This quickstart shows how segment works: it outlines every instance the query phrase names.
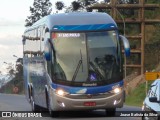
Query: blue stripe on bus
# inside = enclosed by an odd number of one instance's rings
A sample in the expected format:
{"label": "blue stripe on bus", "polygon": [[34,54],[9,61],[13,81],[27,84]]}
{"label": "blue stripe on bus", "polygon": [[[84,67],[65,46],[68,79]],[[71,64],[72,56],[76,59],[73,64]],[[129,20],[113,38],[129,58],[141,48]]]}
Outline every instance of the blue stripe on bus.
{"label": "blue stripe on bus", "polygon": [[84,25],[56,25],[53,27],[53,31],[83,31],[90,30],[88,31],[97,30],[105,30],[116,29],[117,27],[115,24],[111,23],[109,24],[98,24]]}
{"label": "blue stripe on bus", "polygon": [[57,89],[62,89],[69,93],[70,94],[76,94],[80,93],[87,94],[94,94],[103,93],[113,90],[113,87],[116,86],[122,87],[124,82],[123,83],[123,79],[122,81],[112,84],[103,86],[99,86],[87,87],[81,86],[83,87],[74,87],[62,85],[52,83],[52,88]]}

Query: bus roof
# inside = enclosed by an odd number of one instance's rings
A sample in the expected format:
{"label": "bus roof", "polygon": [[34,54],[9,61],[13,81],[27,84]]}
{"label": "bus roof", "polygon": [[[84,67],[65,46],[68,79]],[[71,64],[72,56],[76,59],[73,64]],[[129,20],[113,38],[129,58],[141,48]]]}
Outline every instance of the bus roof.
{"label": "bus roof", "polygon": [[49,29],[49,30],[53,30],[53,27],[56,26],[61,25],[65,26],[70,25],[88,25],[105,24],[111,24],[115,26],[116,28],[117,26],[115,22],[111,17],[111,16],[105,13],[91,12],[73,12],[71,13],[65,13],[49,15],[41,19],[35,23],[30,27],[25,31],[27,31],[34,28],[42,25],[46,25]]}

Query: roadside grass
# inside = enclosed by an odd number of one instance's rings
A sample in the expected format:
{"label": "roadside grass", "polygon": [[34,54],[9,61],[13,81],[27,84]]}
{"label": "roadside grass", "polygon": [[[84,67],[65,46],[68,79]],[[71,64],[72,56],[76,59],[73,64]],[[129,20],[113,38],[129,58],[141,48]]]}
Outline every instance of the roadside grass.
{"label": "roadside grass", "polygon": [[[126,100],[125,104],[131,106],[136,106],[141,107],[146,96],[146,83],[145,82],[141,84],[137,87],[137,88],[132,91],[126,96]],[[149,81],[148,84],[148,91],[150,87],[150,86],[153,81]]]}

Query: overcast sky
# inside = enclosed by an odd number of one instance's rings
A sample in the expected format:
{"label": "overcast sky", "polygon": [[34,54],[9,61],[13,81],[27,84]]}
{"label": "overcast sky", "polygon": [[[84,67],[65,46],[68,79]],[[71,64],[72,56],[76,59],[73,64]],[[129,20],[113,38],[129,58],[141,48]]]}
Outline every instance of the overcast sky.
{"label": "overcast sky", "polygon": [[[29,7],[33,5],[33,1],[35,0],[0,0],[0,71],[4,72],[7,65],[3,63],[5,62],[10,63],[12,62],[14,65],[17,58],[13,57],[13,55],[15,55],[19,57],[22,57],[22,43],[21,41],[22,37],[21,37],[25,29],[24,24],[25,26],[25,19],[30,15],[29,8]],[[52,13],[55,12],[55,2],[60,0],[49,0],[52,4]],[[70,5],[73,0],[61,0],[62,1],[67,5]]]}

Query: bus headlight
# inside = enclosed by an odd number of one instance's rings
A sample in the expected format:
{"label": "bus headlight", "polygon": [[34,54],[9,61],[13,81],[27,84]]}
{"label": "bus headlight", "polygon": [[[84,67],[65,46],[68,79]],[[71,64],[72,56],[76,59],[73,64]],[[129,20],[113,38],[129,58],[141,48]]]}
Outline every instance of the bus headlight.
{"label": "bus headlight", "polygon": [[68,94],[68,93],[61,89],[57,89],[56,92],[57,95],[63,96],[67,94]]}
{"label": "bus headlight", "polygon": [[115,88],[114,91],[114,93],[118,93],[122,90],[119,88]]}
{"label": "bus headlight", "polygon": [[114,88],[111,92],[116,94],[121,92],[121,88],[117,87],[118,88]]}

